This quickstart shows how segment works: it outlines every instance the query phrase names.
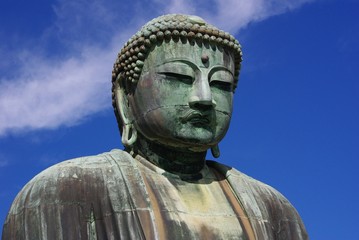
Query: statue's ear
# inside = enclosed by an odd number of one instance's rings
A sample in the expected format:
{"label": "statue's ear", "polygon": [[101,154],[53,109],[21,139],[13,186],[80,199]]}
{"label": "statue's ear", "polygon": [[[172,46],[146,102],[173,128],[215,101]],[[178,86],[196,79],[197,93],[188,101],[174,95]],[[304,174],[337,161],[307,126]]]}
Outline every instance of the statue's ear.
{"label": "statue's ear", "polygon": [[125,91],[125,87],[120,85],[126,80],[124,79],[120,79],[123,77],[119,74],[117,81],[116,79],[115,88],[115,98],[118,117],[119,117],[122,123],[122,137],[121,139],[124,146],[131,148],[134,143],[137,139],[137,132],[133,124],[133,116],[130,108],[128,99]]}

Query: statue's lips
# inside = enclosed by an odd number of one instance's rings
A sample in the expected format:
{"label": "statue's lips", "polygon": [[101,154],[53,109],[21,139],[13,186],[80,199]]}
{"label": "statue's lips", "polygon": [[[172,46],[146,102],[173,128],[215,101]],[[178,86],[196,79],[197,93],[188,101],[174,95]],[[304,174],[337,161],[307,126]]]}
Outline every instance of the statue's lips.
{"label": "statue's lips", "polygon": [[189,123],[187,122],[197,125],[205,125],[210,123],[210,115],[207,113],[203,113],[198,111],[192,110],[187,111],[184,115],[180,117],[181,122],[184,123]]}

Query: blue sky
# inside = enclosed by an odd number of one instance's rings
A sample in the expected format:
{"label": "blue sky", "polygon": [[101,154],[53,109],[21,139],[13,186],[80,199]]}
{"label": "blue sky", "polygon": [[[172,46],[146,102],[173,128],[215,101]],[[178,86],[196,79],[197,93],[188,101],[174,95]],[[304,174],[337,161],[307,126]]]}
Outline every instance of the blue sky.
{"label": "blue sky", "polygon": [[116,122],[112,112],[110,94],[112,65],[123,44],[143,24],[157,15],[175,12],[200,15],[208,21],[234,34],[243,46],[244,60],[238,88],[235,95],[233,118],[229,132],[220,145],[221,153],[220,162],[230,165],[276,188],[290,200],[300,213],[312,239],[359,239],[357,232],[359,204],[359,126],[359,0],[200,0],[196,1],[168,0],[142,0],[126,1],[104,0],[51,0],[25,1],[1,0],[0,6],[0,224],[4,221],[7,212],[18,191],[36,174],[54,164],[70,158],[96,154],[116,148],[122,148]]}

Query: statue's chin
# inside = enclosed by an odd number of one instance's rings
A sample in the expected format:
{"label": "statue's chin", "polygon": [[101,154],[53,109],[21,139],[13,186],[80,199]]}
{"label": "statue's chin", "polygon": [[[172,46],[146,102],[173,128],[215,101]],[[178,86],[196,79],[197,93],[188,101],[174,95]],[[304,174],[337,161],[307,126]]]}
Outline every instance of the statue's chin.
{"label": "statue's chin", "polygon": [[199,152],[203,152],[218,144],[222,139],[226,133],[227,125],[221,128],[217,128],[208,124],[203,126],[197,126],[193,124],[187,123],[183,124],[183,123],[174,124],[170,126],[168,124],[164,124],[159,127],[150,127],[146,124],[140,124],[144,122],[137,122],[137,129],[140,134],[146,141],[155,143],[159,144],[163,147],[181,151],[181,150],[188,151]]}
{"label": "statue's chin", "polygon": [[204,152],[211,148],[214,145],[205,144],[201,144],[190,142],[170,142],[172,143],[159,141],[153,141],[156,143],[166,148],[171,149],[174,151],[188,152]]}
{"label": "statue's chin", "polygon": [[206,151],[217,144],[220,141],[215,141],[213,140],[213,136],[212,134],[210,138],[198,137],[190,137],[178,136],[174,138],[158,139],[160,138],[154,139],[148,139],[146,140],[160,145],[162,145],[161,146],[175,150],[183,151],[202,152]]}

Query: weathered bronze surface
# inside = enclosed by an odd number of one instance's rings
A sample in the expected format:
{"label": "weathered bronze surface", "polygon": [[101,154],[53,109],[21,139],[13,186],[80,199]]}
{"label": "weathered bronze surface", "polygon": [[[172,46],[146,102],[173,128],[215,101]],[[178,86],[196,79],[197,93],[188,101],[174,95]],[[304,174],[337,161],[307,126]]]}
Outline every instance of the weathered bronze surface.
{"label": "weathered bronze surface", "polygon": [[116,150],[95,156],[73,159],[58,164],[44,171],[31,180],[21,191],[13,202],[3,229],[3,239],[191,239],[308,239],[303,223],[293,206],[276,190],[232,168],[204,159],[208,148],[216,158],[219,154],[218,144],[225,135],[231,118],[233,93],[237,84],[242,54],[240,45],[232,36],[208,24],[200,17],[181,15],[166,15],[152,20],[128,41],[119,54],[114,67],[112,78],[113,105],[126,151]]}

